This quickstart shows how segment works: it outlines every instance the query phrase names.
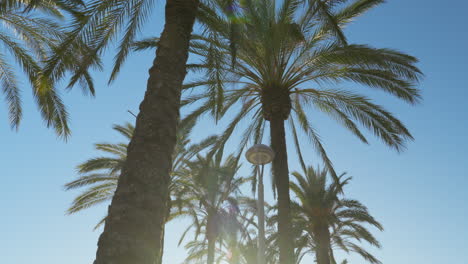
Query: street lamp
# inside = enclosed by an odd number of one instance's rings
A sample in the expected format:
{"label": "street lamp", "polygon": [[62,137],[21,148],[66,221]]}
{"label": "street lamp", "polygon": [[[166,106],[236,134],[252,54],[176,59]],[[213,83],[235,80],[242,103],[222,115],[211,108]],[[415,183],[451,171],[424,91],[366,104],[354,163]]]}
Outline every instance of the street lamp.
{"label": "street lamp", "polygon": [[[248,161],[256,166],[256,173],[258,176],[258,192],[257,206],[258,228],[258,245],[257,264],[266,264],[265,259],[265,224],[264,201],[264,190],[263,179],[264,165],[269,163],[273,160],[274,156],[273,150],[269,147],[265,145],[261,144],[256,144],[249,149],[246,153],[246,157]],[[261,169],[260,171],[259,165],[261,165]]]}

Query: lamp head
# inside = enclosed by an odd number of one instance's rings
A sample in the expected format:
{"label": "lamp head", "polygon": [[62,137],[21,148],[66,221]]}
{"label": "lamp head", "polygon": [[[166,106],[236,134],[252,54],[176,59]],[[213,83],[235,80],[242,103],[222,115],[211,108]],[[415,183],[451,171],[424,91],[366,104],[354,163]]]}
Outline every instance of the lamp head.
{"label": "lamp head", "polygon": [[263,144],[256,144],[247,150],[246,155],[247,160],[251,163],[255,165],[263,165],[269,163],[273,160],[274,156],[274,154],[273,150],[269,147]]}

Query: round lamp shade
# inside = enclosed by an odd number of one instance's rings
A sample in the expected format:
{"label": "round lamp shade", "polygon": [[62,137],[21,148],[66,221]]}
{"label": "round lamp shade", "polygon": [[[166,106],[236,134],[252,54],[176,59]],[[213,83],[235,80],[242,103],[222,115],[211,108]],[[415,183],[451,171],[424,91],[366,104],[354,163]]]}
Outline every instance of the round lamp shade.
{"label": "round lamp shade", "polygon": [[261,144],[257,144],[253,146],[246,152],[246,157],[249,162],[256,165],[263,165],[269,163],[273,160],[274,156],[274,154],[273,150],[269,147],[265,145]]}

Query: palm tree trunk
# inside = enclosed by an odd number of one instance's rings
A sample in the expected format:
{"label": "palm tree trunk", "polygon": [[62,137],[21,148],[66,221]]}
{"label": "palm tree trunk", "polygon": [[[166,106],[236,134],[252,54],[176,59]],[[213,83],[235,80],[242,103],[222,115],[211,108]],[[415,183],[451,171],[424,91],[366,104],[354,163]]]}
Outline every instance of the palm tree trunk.
{"label": "palm tree trunk", "polygon": [[330,258],[330,263],[333,264],[337,264],[336,259],[335,259],[333,251],[331,247],[330,248],[329,252]]}
{"label": "palm tree trunk", "polygon": [[161,264],[163,249],[164,228],[167,212],[172,155],[175,146],[181,94],[181,87],[186,74],[186,64],[190,38],[198,6],[198,0],[166,0],[166,21],[153,64],[150,70],[145,96],[140,106],[140,111],[137,117],[134,135],[128,147],[126,164],[125,162],[113,200],[109,208],[104,230],[99,239],[95,264]]}
{"label": "palm tree trunk", "polygon": [[212,215],[209,215],[207,221],[207,239],[208,245],[207,260],[207,264],[212,264],[214,263],[215,251],[215,245],[216,239],[215,232],[215,223]]}
{"label": "palm tree trunk", "polygon": [[273,174],[277,190],[278,200],[278,225],[279,247],[280,258],[279,256],[280,264],[293,264],[293,238],[291,237],[290,228],[291,224],[290,219],[290,205],[289,182],[289,176],[287,156],[286,141],[284,123],[284,118],[282,114],[278,112],[274,112],[271,116],[270,121],[271,146],[275,154],[275,157],[272,163]]}
{"label": "palm tree trunk", "polygon": [[316,256],[317,264],[329,264],[331,263],[330,258],[330,234],[328,228],[329,227],[318,227],[315,231],[315,236],[317,239],[316,243],[317,245]]}

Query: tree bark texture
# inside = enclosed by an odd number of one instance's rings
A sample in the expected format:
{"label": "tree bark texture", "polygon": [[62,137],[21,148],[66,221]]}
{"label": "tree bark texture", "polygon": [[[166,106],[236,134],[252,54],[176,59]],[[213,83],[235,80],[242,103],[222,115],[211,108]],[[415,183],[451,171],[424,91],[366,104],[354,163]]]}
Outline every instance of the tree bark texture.
{"label": "tree bark texture", "polygon": [[207,239],[208,245],[207,260],[207,264],[212,264],[214,263],[215,255],[216,232],[216,220],[213,214],[209,214],[211,215],[208,215],[207,226]]}
{"label": "tree bark texture", "polygon": [[327,226],[320,226],[316,228],[315,227],[314,233],[316,240],[317,249],[316,250],[316,256],[317,264],[330,264],[330,234]]}
{"label": "tree bark texture", "polygon": [[293,264],[294,254],[293,252],[294,248],[294,243],[290,230],[291,226],[290,215],[290,204],[289,181],[289,176],[287,156],[286,141],[284,123],[284,118],[281,113],[277,112],[271,115],[270,122],[271,146],[275,154],[272,164],[273,175],[277,189],[278,211],[278,232],[279,242],[280,264]]}
{"label": "tree bark texture", "polygon": [[150,70],[146,93],[140,107],[140,111],[137,117],[134,135],[128,147],[126,162],[123,167],[116,191],[109,208],[104,230],[99,239],[96,257],[94,264],[160,264],[163,252],[164,226],[167,214],[172,156],[175,147],[181,95],[181,87],[186,74],[186,66],[190,38],[198,6],[198,0],[166,0],[166,16],[165,26],[156,53],[156,57]]}

